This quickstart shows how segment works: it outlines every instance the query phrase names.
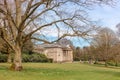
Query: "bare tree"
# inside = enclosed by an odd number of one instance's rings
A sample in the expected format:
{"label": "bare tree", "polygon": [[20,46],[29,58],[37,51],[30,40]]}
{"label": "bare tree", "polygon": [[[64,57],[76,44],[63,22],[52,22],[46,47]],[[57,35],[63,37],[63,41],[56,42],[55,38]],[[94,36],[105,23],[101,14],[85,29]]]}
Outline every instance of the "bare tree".
{"label": "bare tree", "polygon": [[11,54],[12,52],[11,53],[11,48],[4,42],[6,41],[3,41],[0,37],[0,52],[7,54],[7,62],[10,63],[12,62]]}
{"label": "bare tree", "polygon": [[92,44],[93,46],[94,44],[94,47],[98,50],[97,55],[98,55],[100,59],[105,61],[105,65],[107,66],[107,61],[111,59],[113,56],[112,52],[111,54],[112,48],[113,46],[118,43],[119,40],[118,39],[116,36],[116,35],[113,31],[108,28],[103,28],[99,30],[97,34],[94,38]]}
{"label": "bare tree", "polygon": [[[11,69],[18,71],[22,70],[23,69],[22,65],[21,54],[21,50],[24,44],[27,40],[33,39],[40,40],[38,41],[49,43],[57,41],[67,36],[73,36],[71,37],[77,36],[81,37],[87,35],[87,33],[88,33],[93,30],[90,24],[90,21],[87,20],[86,11],[86,9],[89,9],[92,5],[102,3],[106,4],[110,4],[112,0],[69,0],[1,0],[0,3],[0,35],[2,38],[9,46],[13,51],[14,53],[14,58],[13,63],[11,67]],[[53,33],[54,32],[58,34],[56,39],[51,41],[46,38],[46,36],[47,36],[45,31],[49,32],[49,31],[51,28]],[[37,35],[34,34],[38,34],[40,35],[39,38],[35,36]]]}
{"label": "bare tree", "polygon": [[82,54],[82,49],[80,47],[76,47],[74,50],[74,60],[76,61],[80,61]]}

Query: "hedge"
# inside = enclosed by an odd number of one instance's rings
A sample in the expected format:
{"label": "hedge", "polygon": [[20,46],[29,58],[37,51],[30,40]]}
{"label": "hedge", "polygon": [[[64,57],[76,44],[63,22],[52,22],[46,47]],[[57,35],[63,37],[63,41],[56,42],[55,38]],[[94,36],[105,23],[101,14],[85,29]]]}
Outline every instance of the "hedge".
{"label": "hedge", "polygon": [[[44,54],[40,54],[36,53],[30,54],[23,53],[22,56],[22,62],[52,62],[52,59],[48,59]],[[7,54],[4,54],[0,53],[0,62],[7,62]]]}

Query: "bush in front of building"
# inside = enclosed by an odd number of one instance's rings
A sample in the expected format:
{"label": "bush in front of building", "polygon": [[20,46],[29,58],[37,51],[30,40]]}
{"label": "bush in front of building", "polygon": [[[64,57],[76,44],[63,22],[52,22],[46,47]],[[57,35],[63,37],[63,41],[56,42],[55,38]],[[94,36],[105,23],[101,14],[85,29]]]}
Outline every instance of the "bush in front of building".
{"label": "bush in front of building", "polygon": [[[25,62],[52,62],[52,60],[47,58],[44,54],[40,54],[36,53],[29,54],[24,52],[22,55],[22,61]],[[8,58],[7,54],[0,53],[0,62],[2,63],[3,62],[7,62],[7,58]],[[12,57],[13,57],[13,56],[12,55]]]}
{"label": "bush in front of building", "polygon": [[0,53],[0,62],[7,62],[7,54],[4,54]]}
{"label": "bush in front of building", "polygon": [[35,53],[31,54],[27,54],[25,52],[22,56],[22,61],[25,62],[51,62],[51,60],[47,58],[44,54]]}

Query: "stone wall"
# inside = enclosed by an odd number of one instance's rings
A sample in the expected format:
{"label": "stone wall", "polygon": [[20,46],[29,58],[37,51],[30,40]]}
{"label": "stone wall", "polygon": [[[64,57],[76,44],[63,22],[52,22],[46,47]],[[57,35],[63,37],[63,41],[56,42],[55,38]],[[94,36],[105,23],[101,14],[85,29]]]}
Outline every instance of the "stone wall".
{"label": "stone wall", "polygon": [[47,57],[53,59],[53,62],[72,62],[73,60],[73,55],[72,50],[64,50],[61,48],[47,48],[44,53]]}
{"label": "stone wall", "polygon": [[45,55],[49,58],[53,59],[53,62],[62,62],[63,59],[62,50],[61,48],[46,48],[44,52]]}
{"label": "stone wall", "polygon": [[63,61],[66,62],[72,62],[73,60],[73,54],[72,50],[63,50]]}
{"label": "stone wall", "polygon": [[73,51],[70,49],[66,49],[59,47],[50,47],[42,49],[40,49],[37,47],[38,48],[34,49],[35,52],[45,54],[48,58],[53,59],[53,62],[72,62],[73,60]]}

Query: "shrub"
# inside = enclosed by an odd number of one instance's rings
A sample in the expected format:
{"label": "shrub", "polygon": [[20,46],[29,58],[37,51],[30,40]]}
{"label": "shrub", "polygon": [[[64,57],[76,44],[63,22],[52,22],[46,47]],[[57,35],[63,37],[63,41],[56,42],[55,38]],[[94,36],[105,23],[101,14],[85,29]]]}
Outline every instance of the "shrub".
{"label": "shrub", "polygon": [[43,54],[34,53],[32,54],[23,54],[22,57],[22,61],[25,62],[53,62],[51,61]]}
{"label": "shrub", "polygon": [[52,63],[54,61],[52,60],[54,59],[50,58],[49,57],[48,62]]}
{"label": "shrub", "polygon": [[7,54],[4,54],[0,53],[0,62],[7,62]]}
{"label": "shrub", "polygon": [[23,54],[22,57],[22,61],[25,62],[30,62],[30,55],[26,54]]}
{"label": "shrub", "polygon": [[[44,54],[32,53],[33,54],[23,53],[22,56],[22,61],[25,62],[52,62],[52,59],[48,59]],[[7,62],[7,57],[8,59],[7,54],[0,53],[0,62]],[[12,57],[13,57],[13,56],[12,55]]]}
{"label": "shrub", "polygon": [[74,57],[74,61],[80,61],[80,58],[78,57]]}

